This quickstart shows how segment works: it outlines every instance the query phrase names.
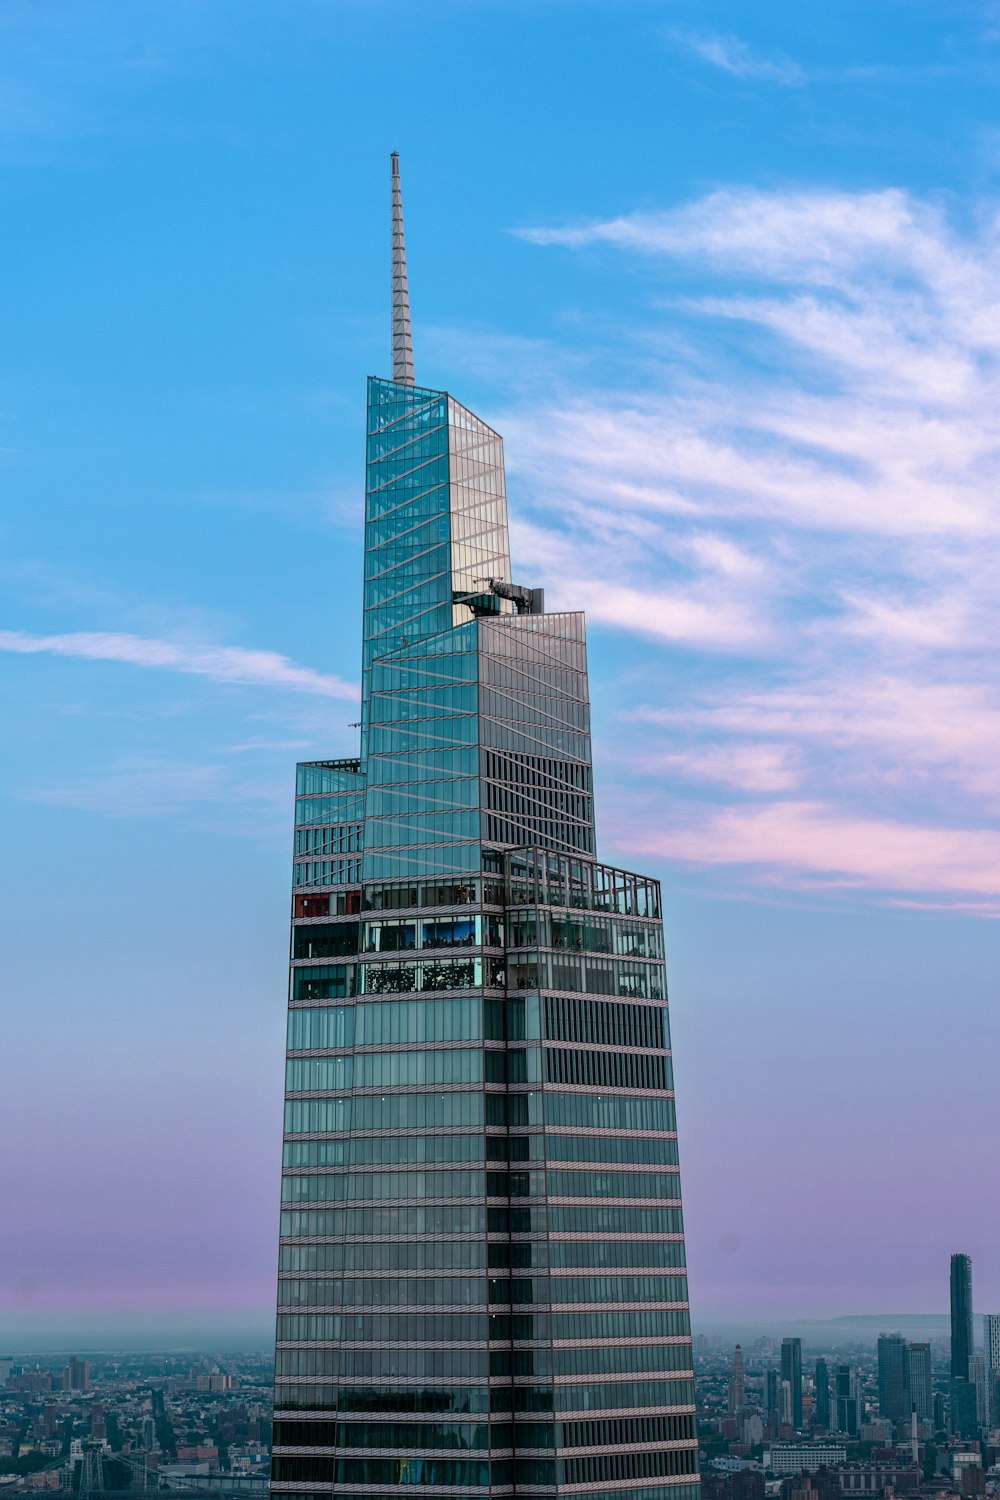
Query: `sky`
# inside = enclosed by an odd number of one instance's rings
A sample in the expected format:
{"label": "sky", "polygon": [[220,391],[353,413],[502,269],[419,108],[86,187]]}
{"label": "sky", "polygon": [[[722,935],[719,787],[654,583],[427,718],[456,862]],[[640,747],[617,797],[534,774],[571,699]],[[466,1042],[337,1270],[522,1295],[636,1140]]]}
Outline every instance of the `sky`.
{"label": "sky", "polygon": [[111,1337],[117,1329],[267,1328],[273,1308],[294,761],[352,753],[359,663],[364,377],[389,372],[388,151],[401,152],[417,381],[451,391],[505,435],[515,577],[588,614],[600,855],[663,879],[694,1326],[946,1309],[948,1254],[973,1255],[976,1312],[1000,1309],[1000,1246],[996,1234],[1000,740],[1000,498],[1000,5],[982,0],[756,0],[440,0],[432,7],[392,0],[3,0],[0,10],[0,974],[4,1007],[0,1066],[0,1328],[16,1340]]}

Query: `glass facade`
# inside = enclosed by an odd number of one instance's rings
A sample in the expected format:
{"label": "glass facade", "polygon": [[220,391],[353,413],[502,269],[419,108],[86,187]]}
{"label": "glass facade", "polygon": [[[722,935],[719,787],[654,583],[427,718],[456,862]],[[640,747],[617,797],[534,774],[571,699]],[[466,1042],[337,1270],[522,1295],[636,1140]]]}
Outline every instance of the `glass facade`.
{"label": "glass facade", "polygon": [[446,393],[375,378],[369,381],[361,755],[297,768],[272,1484],[274,1495],[620,1496],[624,1500],[697,1500],[697,1442],[659,885],[596,860],[584,616],[541,612],[541,595],[511,586],[501,438]]}

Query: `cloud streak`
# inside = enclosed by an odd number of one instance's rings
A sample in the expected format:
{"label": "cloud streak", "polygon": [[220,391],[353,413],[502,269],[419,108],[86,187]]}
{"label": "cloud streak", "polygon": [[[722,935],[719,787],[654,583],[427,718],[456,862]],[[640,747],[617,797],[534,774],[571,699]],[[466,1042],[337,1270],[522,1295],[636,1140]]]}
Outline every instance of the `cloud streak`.
{"label": "cloud streak", "polygon": [[[1000,671],[993,646],[1000,633],[1000,297],[999,220],[992,208],[970,205],[962,225],[906,193],[887,189],[867,193],[719,191],[674,210],[524,232],[531,243],[573,251],[590,246],[650,264],[663,280],[644,326],[619,330],[619,346],[635,350],[633,367],[613,384],[575,382],[546,403],[516,408],[505,423],[512,460],[530,482],[532,511],[514,538],[520,555],[574,570],[592,619],[645,640],[641,711],[624,706],[631,755],[616,770],[655,788],[631,847],[690,863],[731,867],[748,880],[851,887],[989,913],[1000,894],[1000,779],[995,752],[1000,726]],[[708,652],[719,660],[708,675],[698,663]]]}
{"label": "cloud streak", "polygon": [[738,79],[768,82],[783,86],[802,86],[806,81],[803,69],[793,60],[784,56],[765,58],[753,52],[746,42],[733,35],[703,34],[675,31],[670,34],[672,41],[687,48],[703,61]]}
{"label": "cloud streak", "polygon": [[298,664],[276,652],[228,646],[201,645],[144,637],[122,632],[75,632],[50,636],[19,631],[0,631],[0,651],[26,655],[42,654],[96,661],[114,662],[205,677],[223,683],[280,688],[330,698],[352,700],[359,696],[355,686],[341,679]]}

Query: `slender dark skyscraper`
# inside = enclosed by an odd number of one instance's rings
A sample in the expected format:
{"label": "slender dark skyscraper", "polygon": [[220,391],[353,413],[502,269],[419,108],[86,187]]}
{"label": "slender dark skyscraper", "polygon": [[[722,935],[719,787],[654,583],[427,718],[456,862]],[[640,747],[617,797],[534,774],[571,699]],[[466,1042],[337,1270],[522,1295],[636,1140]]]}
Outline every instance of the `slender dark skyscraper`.
{"label": "slender dark skyscraper", "polygon": [[828,1363],[823,1359],[818,1359],[815,1368],[815,1391],[814,1416],[817,1425],[823,1428],[829,1429],[831,1422],[830,1375]]}
{"label": "slender dark skyscraper", "polygon": [[909,1355],[905,1337],[896,1333],[884,1333],[879,1335],[877,1348],[878,1360],[878,1392],[880,1416],[895,1424],[897,1437],[910,1418],[911,1402],[909,1383]]}
{"label": "slender dark skyscraper", "polygon": [[801,1428],[803,1421],[803,1408],[801,1339],[796,1337],[787,1337],[782,1340],[781,1351],[781,1380],[789,1383],[791,1391],[791,1423],[797,1429]]}
{"label": "slender dark skyscraper", "polygon": [[272,1481],[276,1495],[515,1497],[586,1495],[632,1500],[697,1500],[697,1445],[659,883],[596,860],[584,616],[545,612],[541,591],[511,581],[501,437],[447,393],[415,385],[398,164],[392,157],[392,379],[369,379],[360,758],[303,763],[297,774]]}
{"label": "slender dark skyscraper", "polygon": [[951,1375],[953,1379],[969,1380],[970,1376],[970,1361],[973,1349],[972,1264],[970,1256],[963,1254],[952,1254],[950,1262],[951,1352]]}

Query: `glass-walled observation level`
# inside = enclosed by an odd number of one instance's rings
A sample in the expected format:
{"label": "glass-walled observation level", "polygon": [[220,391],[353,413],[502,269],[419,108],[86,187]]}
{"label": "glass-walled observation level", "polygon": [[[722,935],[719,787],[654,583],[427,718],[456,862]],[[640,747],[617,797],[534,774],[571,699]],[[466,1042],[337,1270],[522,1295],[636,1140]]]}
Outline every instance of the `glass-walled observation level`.
{"label": "glass-walled observation level", "polygon": [[[482,593],[488,578],[510,579],[510,570],[502,439],[446,393],[373,378],[368,382],[362,702],[363,742],[366,735],[371,666],[376,657],[470,618],[471,608],[462,600]],[[496,604],[504,615],[514,609],[509,600]]]}

